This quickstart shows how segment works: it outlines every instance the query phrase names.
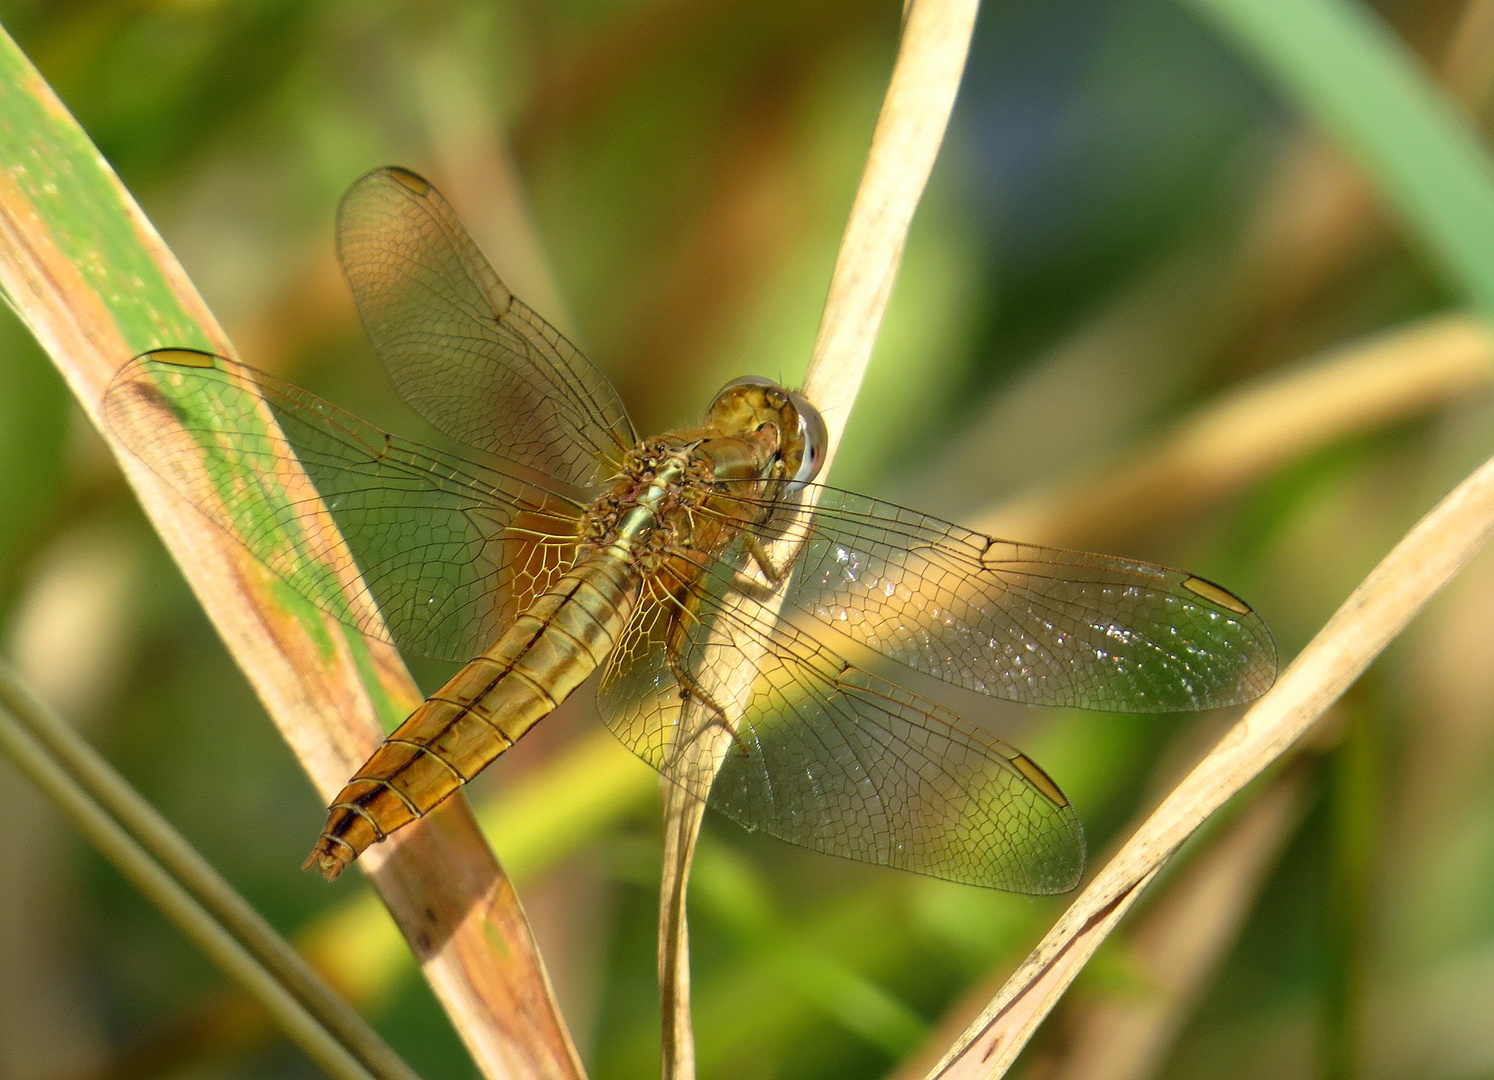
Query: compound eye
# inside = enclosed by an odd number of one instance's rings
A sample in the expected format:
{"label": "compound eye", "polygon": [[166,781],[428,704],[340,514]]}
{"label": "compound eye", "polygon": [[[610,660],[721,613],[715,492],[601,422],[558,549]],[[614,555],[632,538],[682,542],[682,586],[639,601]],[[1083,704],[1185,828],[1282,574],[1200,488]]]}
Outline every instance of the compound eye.
{"label": "compound eye", "polygon": [[733,379],[723,386],[717,397],[719,397],[727,391],[738,386],[754,386],[766,388],[772,388],[778,385],[771,380],[763,376],[753,376],[749,375]]}
{"label": "compound eye", "polygon": [[799,415],[799,431],[804,447],[800,466],[788,486],[789,492],[798,492],[817,477],[824,463],[828,449],[828,432],[821,413],[802,394],[792,391],[787,394]]}
{"label": "compound eye", "polygon": [[767,389],[776,388],[777,384],[765,377],[759,376],[745,376],[734,379],[723,386],[713,400],[711,408],[707,410],[708,417],[729,393],[736,388],[747,386]]}

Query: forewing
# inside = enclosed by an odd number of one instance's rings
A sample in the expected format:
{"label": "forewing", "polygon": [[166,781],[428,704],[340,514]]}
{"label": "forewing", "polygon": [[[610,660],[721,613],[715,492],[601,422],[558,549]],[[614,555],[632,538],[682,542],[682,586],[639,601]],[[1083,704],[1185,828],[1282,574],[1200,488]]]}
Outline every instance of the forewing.
{"label": "forewing", "polygon": [[[288,382],[226,359],[186,350],[167,350],[138,356],[121,370],[106,393],[103,413],[112,432],[159,475],[313,604],[366,633],[439,659],[466,661],[493,642],[507,621],[574,562],[577,508],[563,499],[500,472],[394,437]],[[327,543],[324,514],[329,514],[346,545],[345,550]],[[312,491],[293,467],[298,460],[316,489]]]}
{"label": "forewing", "polygon": [[443,197],[425,179],[403,169],[385,168],[364,175],[346,193],[338,214],[338,251],[362,320],[402,397],[434,426],[459,440],[584,489],[610,476],[637,438],[616,391],[606,377],[555,329],[508,292]]}
{"label": "forewing", "polygon": [[860,643],[917,670],[963,687],[1018,702],[1130,712],[1187,711],[1228,705],[1254,699],[1270,687],[1276,675],[1276,650],[1264,621],[1234,594],[1196,576],[1140,561],[997,540],[905,508],[825,487],[809,521],[807,542],[793,569],[785,601]]}
{"label": "forewing", "polygon": [[[609,660],[598,697],[610,727],[628,747],[690,791],[700,790],[702,778],[680,774],[693,757],[684,751],[685,734],[713,721],[729,723],[735,733],[710,789],[709,804],[742,825],[824,853],[973,884],[1026,893],[1060,893],[1076,885],[1084,861],[1083,835],[1077,816],[1052,781],[1021,753],[944,708],[846,662],[751,602],[739,608],[699,593],[689,605],[699,616],[664,605],[643,609]],[[743,674],[748,685],[740,705],[728,702],[719,714],[696,693],[683,693],[676,669],[704,682],[707,662]]]}

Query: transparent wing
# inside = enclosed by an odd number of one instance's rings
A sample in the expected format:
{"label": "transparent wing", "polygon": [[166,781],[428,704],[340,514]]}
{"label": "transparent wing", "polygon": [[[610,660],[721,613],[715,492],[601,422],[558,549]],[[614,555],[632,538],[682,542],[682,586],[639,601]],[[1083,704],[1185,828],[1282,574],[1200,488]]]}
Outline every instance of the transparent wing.
{"label": "transparent wing", "polygon": [[[708,581],[680,606],[667,603],[644,607],[609,660],[598,696],[604,716],[620,739],[648,762],[693,791],[682,735],[714,720],[730,724],[735,733],[710,790],[709,804],[742,825],[818,851],[962,882],[1026,893],[1064,892],[1076,885],[1084,860],[1083,834],[1076,814],[1050,779],[1020,752],[942,707],[852,665],[752,602],[722,604],[720,591]],[[746,686],[744,704],[716,709],[691,686],[708,668],[737,672]]]}
{"label": "transparent wing", "polygon": [[617,393],[607,378],[558,332],[507,290],[441,195],[425,179],[403,169],[385,168],[367,174],[352,185],[338,210],[338,251],[364,325],[403,398],[433,425],[459,440],[584,489],[605,479],[638,440]]}
{"label": "transparent wing", "polygon": [[[162,350],[132,359],[113,380],[102,403],[106,422],[119,439],[166,481],[311,602],[367,634],[437,658],[464,662],[491,644],[509,620],[574,562],[578,510],[567,500],[492,469],[397,438],[285,381],[226,359],[186,350]],[[327,543],[324,514],[329,514],[347,547],[344,552]],[[286,466],[299,461],[316,490]]]}
{"label": "transparent wing", "polygon": [[[1012,701],[1130,712],[1186,711],[1222,706],[1253,699],[1270,687],[1277,671],[1274,643],[1264,621],[1236,596],[1197,576],[1139,561],[998,540],[905,508],[825,487],[808,526],[808,540],[793,569],[785,601],[882,655],[954,684]],[[769,539],[776,531],[766,525],[756,531]]]}

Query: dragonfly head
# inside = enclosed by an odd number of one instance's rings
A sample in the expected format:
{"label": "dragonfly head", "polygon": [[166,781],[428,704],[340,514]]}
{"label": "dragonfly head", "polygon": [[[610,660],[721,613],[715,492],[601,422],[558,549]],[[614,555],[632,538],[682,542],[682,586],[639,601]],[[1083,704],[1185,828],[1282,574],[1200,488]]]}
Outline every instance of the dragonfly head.
{"label": "dragonfly head", "polygon": [[706,424],[726,434],[743,434],[758,430],[765,422],[774,424],[778,433],[777,459],[782,465],[782,478],[789,480],[789,492],[798,491],[816,477],[826,457],[828,440],[827,430],[821,414],[802,394],[784,389],[764,376],[747,376],[730,381],[717,395],[707,412]]}

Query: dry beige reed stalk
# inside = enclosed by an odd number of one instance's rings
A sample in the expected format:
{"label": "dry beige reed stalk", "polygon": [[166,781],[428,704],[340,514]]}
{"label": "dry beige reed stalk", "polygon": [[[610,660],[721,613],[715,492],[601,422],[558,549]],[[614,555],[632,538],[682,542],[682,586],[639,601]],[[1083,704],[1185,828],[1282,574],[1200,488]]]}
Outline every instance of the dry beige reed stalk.
{"label": "dry beige reed stalk", "polygon": [[[911,221],[940,147],[963,72],[978,7],[978,0],[915,0],[905,8],[899,51],[839,252],[804,386],[805,395],[822,411],[830,437],[823,469],[828,471],[870,357],[894,281]],[[694,1080],[695,1060],[689,996],[689,955],[685,897],[691,864],[710,784],[732,739],[723,725],[713,725],[708,732],[694,732],[684,743],[685,775],[700,777],[691,790],[667,781],[664,785],[664,852],[660,910],[659,973],[663,1013],[663,1073],[669,1080]],[[746,664],[723,664],[720,679],[706,688],[719,701],[745,700]],[[794,541],[787,538],[769,552],[779,563],[792,552]]]}
{"label": "dry beige reed stalk", "polygon": [[1416,525],[1376,567],[1286,670],[1278,681],[1175,788],[1089,884],[930,1076],[945,1080],[1001,1077],[1086,961],[1180,845],[1208,817],[1287,750],[1355,680],[1425,604],[1481,548],[1494,528],[1494,462],[1493,458],[1469,476]]}
{"label": "dry beige reed stalk", "polygon": [[[409,940],[430,982],[485,1076],[517,1080],[576,1078],[582,1074],[516,898],[464,802],[454,801],[361,862]],[[303,612],[289,612],[277,598],[270,575],[245,550],[169,490],[155,474],[116,447],[123,471],[221,636],[320,792],[329,799],[383,738],[378,708],[404,712],[421,700],[394,649],[366,642],[373,680],[366,684],[340,626],[318,616],[314,627]],[[178,340],[132,341],[111,314],[110,304],[132,287],[109,276],[112,268],[77,262],[57,243],[50,224],[13,172],[0,174],[0,287],[57,365],[90,418],[97,424],[100,397],[119,366],[147,345],[190,344]],[[29,68],[24,81],[0,87],[0,95],[29,95],[59,132],[57,146],[27,145],[35,168],[43,174],[87,172],[90,191],[108,191],[95,210],[123,216],[139,257],[153,263],[186,320],[217,351],[230,353],[229,343],[163,242],[39,75]],[[0,115],[32,115],[30,103],[0,100]]]}
{"label": "dry beige reed stalk", "polygon": [[805,395],[821,410],[831,435],[824,471],[828,471],[871,356],[901,258],[908,230],[941,145],[965,65],[978,7],[976,0],[914,0],[907,9],[897,63],[874,131],[866,165],[845,230],[804,384]]}
{"label": "dry beige reed stalk", "polygon": [[[1066,1036],[1055,1054],[1031,1063],[1036,1077],[1053,1080],[1143,1080],[1195,1001],[1195,992],[1226,953],[1283,845],[1292,833],[1306,804],[1304,771],[1293,768],[1262,787],[1238,815],[1193,855],[1186,867],[1151,893],[1145,914],[1127,934],[1124,946],[1128,970],[1141,985],[1128,988],[1124,995],[1087,1000],[1065,1019]],[[931,1035],[925,1049],[901,1063],[891,1080],[916,1080],[925,1074],[982,1008],[1001,982],[988,980],[950,1009]]]}
{"label": "dry beige reed stalk", "polygon": [[1332,349],[1306,361],[1245,383],[1204,405],[1163,436],[1094,473],[1008,501],[981,515],[975,526],[992,534],[1063,546],[1112,547],[1156,526],[1158,520],[1187,514],[1330,442],[1487,389],[1494,380],[1494,337],[1487,325],[1466,315],[1445,315],[1425,319]]}
{"label": "dry beige reed stalk", "polygon": [[1294,767],[1274,778],[1177,876],[1158,886],[1158,894],[1126,935],[1125,949],[1131,969],[1146,985],[1141,992],[1085,1002],[1066,1024],[1073,1037],[1044,1074],[1045,1080],[1145,1080],[1155,1074],[1177,1034],[1197,1004],[1200,993],[1234,941],[1279,855],[1306,807],[1306,775]]}

